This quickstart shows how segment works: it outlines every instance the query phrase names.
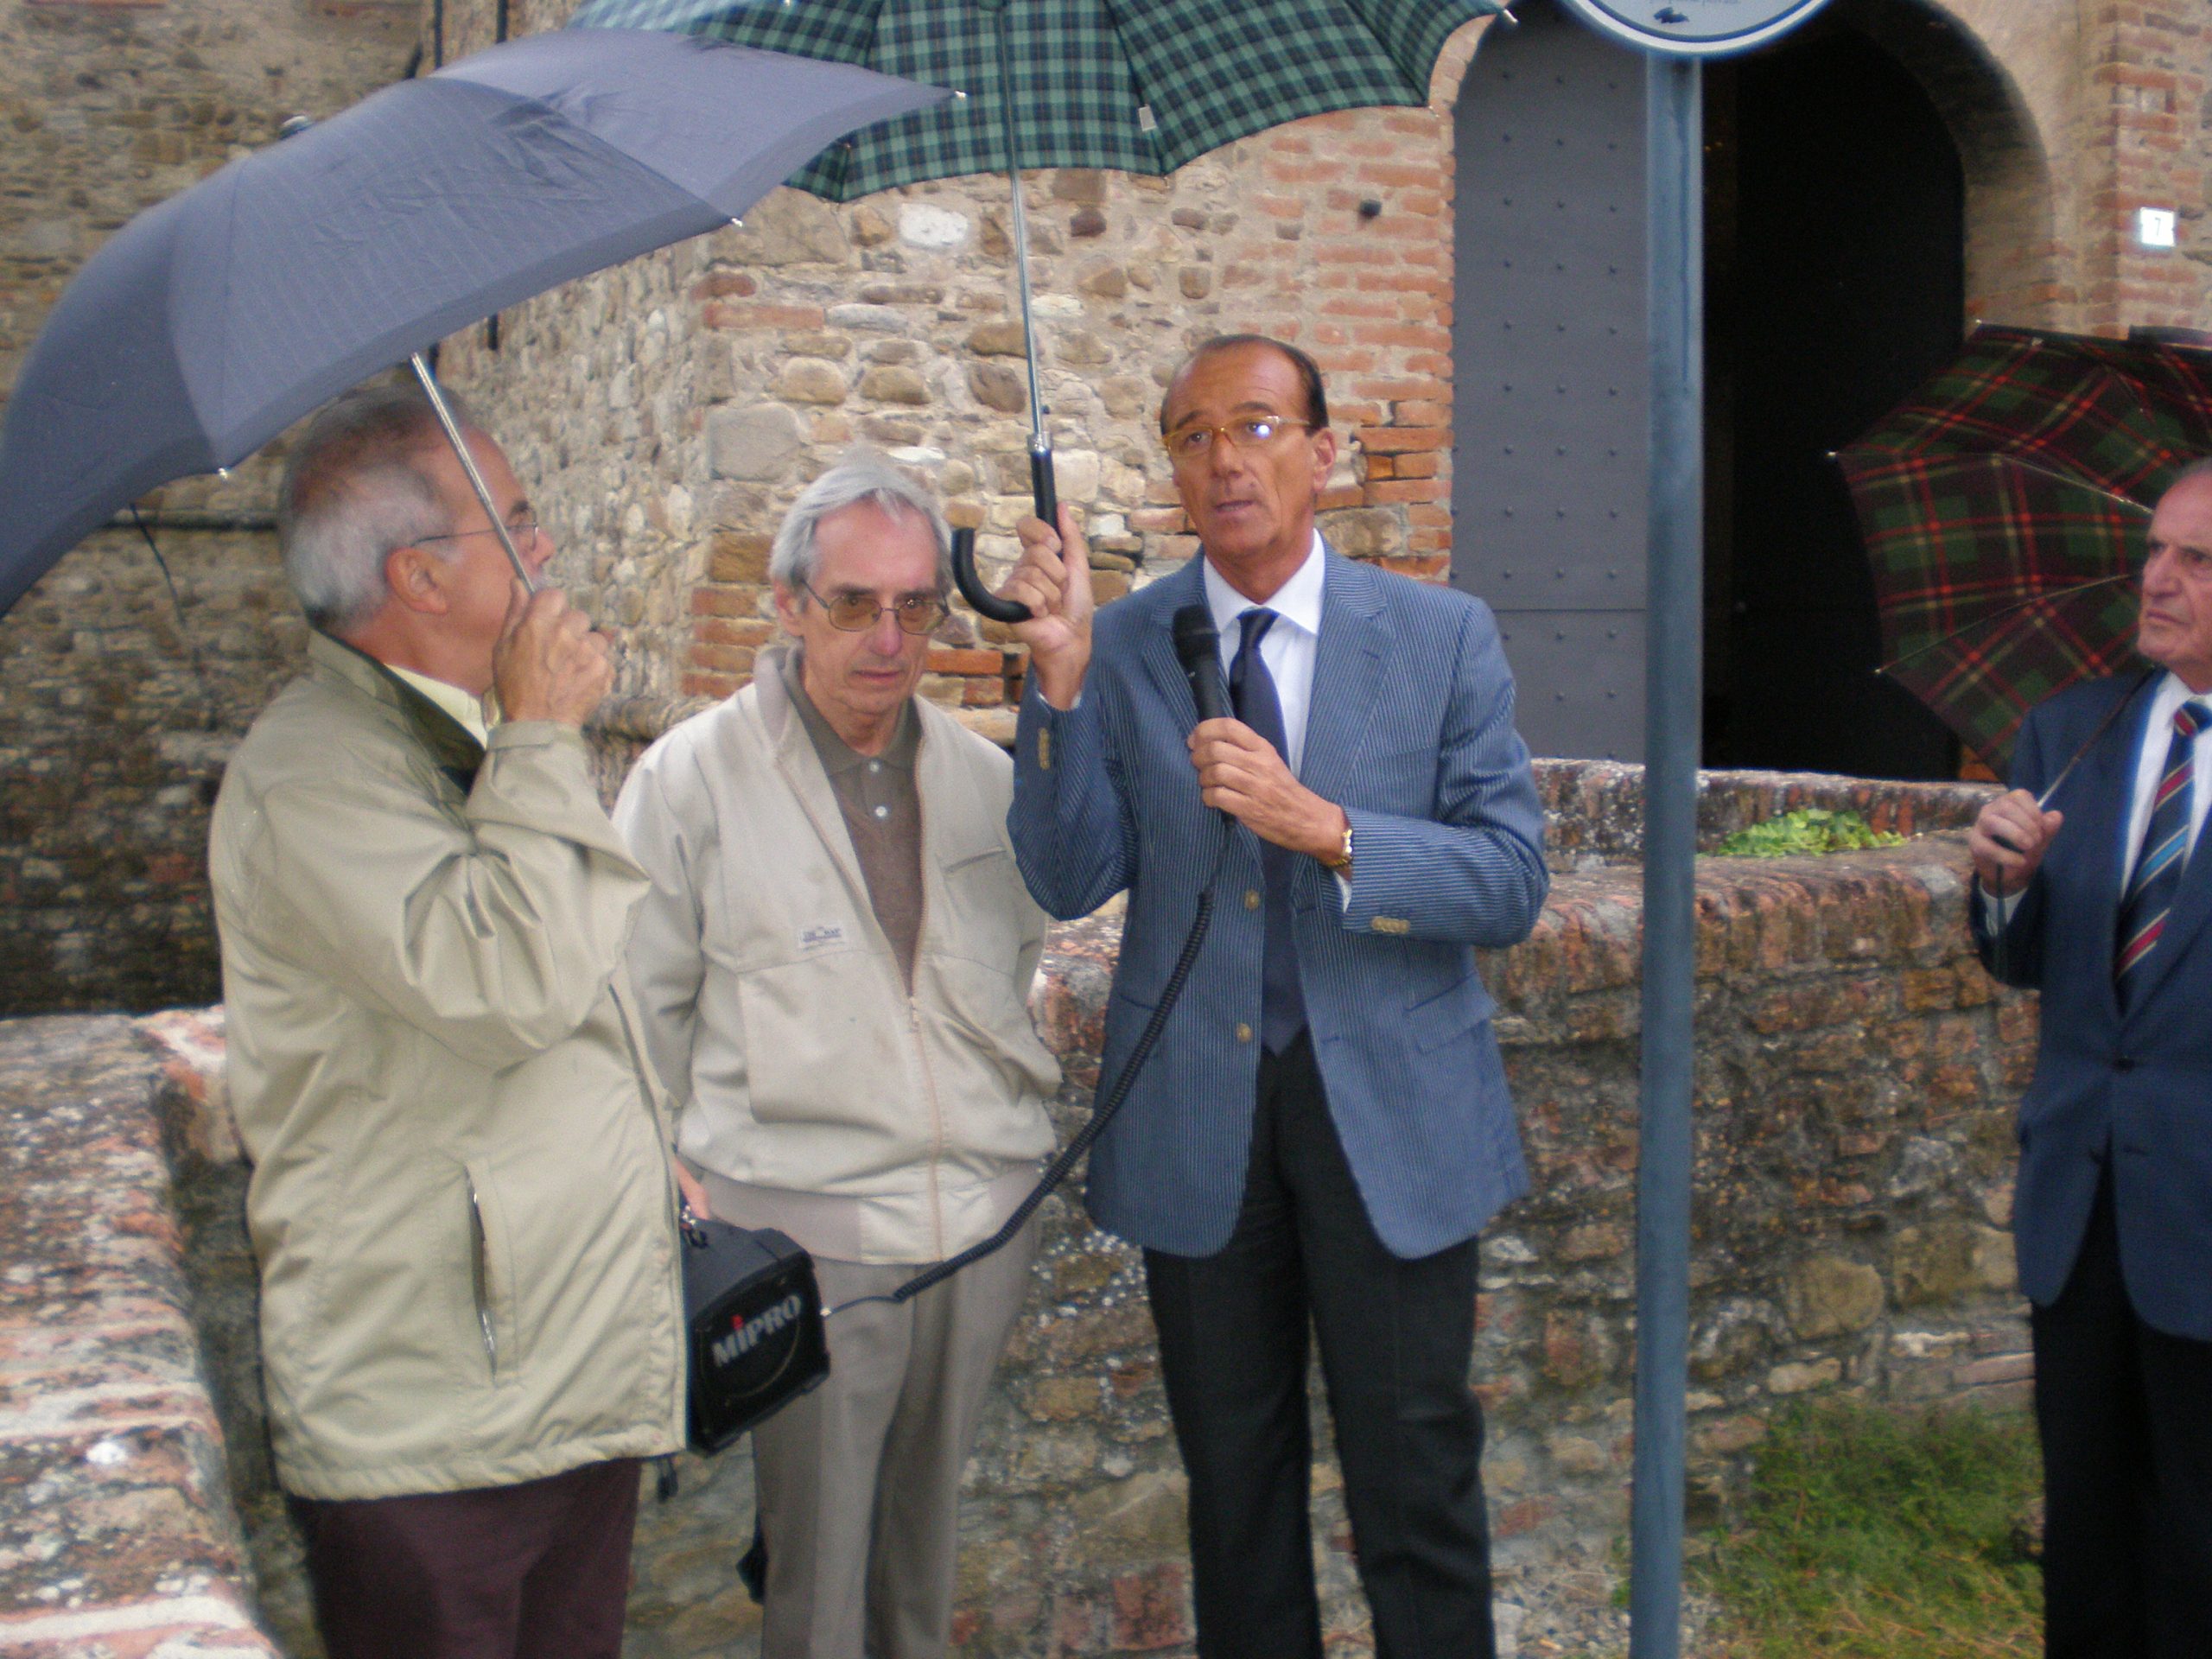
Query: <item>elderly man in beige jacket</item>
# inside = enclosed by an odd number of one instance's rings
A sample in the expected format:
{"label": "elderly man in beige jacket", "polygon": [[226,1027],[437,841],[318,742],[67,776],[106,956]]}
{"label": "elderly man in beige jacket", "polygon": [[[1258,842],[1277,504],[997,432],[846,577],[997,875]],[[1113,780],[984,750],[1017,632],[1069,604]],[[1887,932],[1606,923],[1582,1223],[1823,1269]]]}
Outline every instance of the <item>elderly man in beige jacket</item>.
{"label": "elderly man in beige jacket", "polygon": [[815,1255],[825,1302],[849,1306],[830,1321],[828,1381],[754,1430],[760,1522],[766,1554],[763,1659],[918,1659],[944,1654],[949,1638],[960,1476],[989,1379],[1022,1298],[1036,1244],[1033,1221],[1009,1247],[901,1305],[865,1301],[989,1236],[1011,1217],[1053,1144],[1044,1104],[1059,1078],[1026,1012],[1045,924],[1015,870],[1005,827],[1012,772],[1006,754],[914,693],[949,592],[948,532],[930,496],[879,455],[855,451],[803,493],[774,539],[770,575],[788,649],[763,652],[749,688],[671,731],[645,755],[624,787],[614,817],[653,886],[639,910],[630,955],[653,1055],[678,1111],[678,1144],[721,1219],[785,1230]]}
{"label": "elderly man in beige jacket", "polygon": [[[334,1659],[613,1659],[620,1649],[640,1460],[680,1446],[684,1415],[681,1288],[668,1142],[626,998],[621,950],[645,882],[596,800],[579,728],[610,684],[607,644],[556,589],[527,596],[420,392],[399,387],[351,395],[321,414],[296,448],[282,488],[282,537],[288,573],[313,625],[308,670],[262,714],[231,761],[213,816],[210,859],[227,1002],[230,1092],[253,1169],[246,1208],[262,1278],[261,1337],[278,1478],[302,1503],[319,1622]],[[524,559],[541,567],[552,552],[499,447],[475,430],[467,440]],[[486,728],[487,692],[505,717]]]}

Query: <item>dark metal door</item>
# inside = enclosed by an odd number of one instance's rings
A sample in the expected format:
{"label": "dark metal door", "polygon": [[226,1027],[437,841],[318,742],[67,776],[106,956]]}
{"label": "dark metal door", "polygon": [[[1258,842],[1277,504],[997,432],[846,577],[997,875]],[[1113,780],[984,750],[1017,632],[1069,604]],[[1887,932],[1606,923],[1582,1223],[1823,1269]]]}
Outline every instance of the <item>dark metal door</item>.
{"label": "dark metal door", "polygon": [[1492,26],[1470,69],[1458,104],[1454,309],[1453,583],[1495,608],[1518,686],[1518,728],[1538,755],[1639,760],[1643,757],[1648,416],[1643,80],[1641,60],[1544,4],[1530,3],[1517,30]]}

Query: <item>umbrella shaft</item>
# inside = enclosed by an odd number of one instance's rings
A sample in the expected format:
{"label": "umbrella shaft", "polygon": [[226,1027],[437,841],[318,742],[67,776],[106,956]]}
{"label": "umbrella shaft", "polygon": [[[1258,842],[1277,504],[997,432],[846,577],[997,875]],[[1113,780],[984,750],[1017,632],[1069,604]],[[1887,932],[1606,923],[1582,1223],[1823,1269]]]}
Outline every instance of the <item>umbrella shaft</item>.
{"label": "umbrella shaft", "polygon": [[461,430],[421,353],[410,353],[410,365],[508,558],[526,592],[537,592],[537,585],[517,552],[510,532],[466,443]]}
{"label": "umbrella shaft", "polygon": [[1002,132],[1012,197],[1011,227],[1016,254],[1032,423],[1032,453],[1049,449],[1045,439],[1034,332],[1022,177],[1017,155],[1013,90],[1010,75],[1009,7],[1002,5],[999,10],[996,42]]}

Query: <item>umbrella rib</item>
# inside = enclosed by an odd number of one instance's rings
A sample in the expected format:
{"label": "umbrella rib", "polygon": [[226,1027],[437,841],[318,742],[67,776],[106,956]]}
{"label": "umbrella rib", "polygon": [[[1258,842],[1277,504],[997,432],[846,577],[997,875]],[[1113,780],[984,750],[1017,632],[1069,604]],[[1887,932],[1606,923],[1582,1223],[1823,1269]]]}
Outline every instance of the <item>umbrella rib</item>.
{"label": "umbrella rib", "polygon": [[2092,589],[2135,579],[2135,572],[2125,571],[2028,597],[1999,610],[1984,614],[1953,632],[1878,666],[1876,672],[1888,674],[1980,628],[2005,619],[2034,606],[2054,603]]}

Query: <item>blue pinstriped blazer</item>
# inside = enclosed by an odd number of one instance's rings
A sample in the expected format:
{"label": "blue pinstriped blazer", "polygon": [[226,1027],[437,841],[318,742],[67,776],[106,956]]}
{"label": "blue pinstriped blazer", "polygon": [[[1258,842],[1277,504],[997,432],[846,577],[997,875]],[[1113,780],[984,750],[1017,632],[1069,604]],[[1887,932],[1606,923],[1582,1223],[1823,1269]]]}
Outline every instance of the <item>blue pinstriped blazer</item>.
{"label": "blue pinstriped blazer", "polygon": [[[1333,1117],[1373,1226],[1394,1254],[1416,1258],[1470,1237],[1528,1182],[1474,948],[1517,943],[1533,928],[1548,891],[1538,804],[1526,748],[1513,728],[1513,685],[1489,609],[1470,597],[1330,555],[1302,770],[1305,785],[1345,808],[1357,850],[1349,905],[1319,862],[1298,860],[1293,906],[1306,1009]],[[1093,658],[1077,707],[1059,713],[1032,685],[1020,712],[1010,831],[1023,876],[1041,906],[1063,919],[1086,914],[1125,887],[1130,901],[1106,1018],[1103,1077],[1116,1077],[1173,966],[1224,831],[1223,816],[1203,805],[1185,743],[1197,711],[1171,641],[1174,611],[1204,598],[1196,562],[1096,613]],[[1090,1154],[1088,1205],[1098,1224],[1141,1245],[1202,1256],[1223,1248],[1236,1222],[1246,1173],[1258,1059],[1263,910],[1244,900],[1262,885],[1259,841],[1237,826],[1224,858],[1211,929],[1182,998],[1117,1118]]]}

